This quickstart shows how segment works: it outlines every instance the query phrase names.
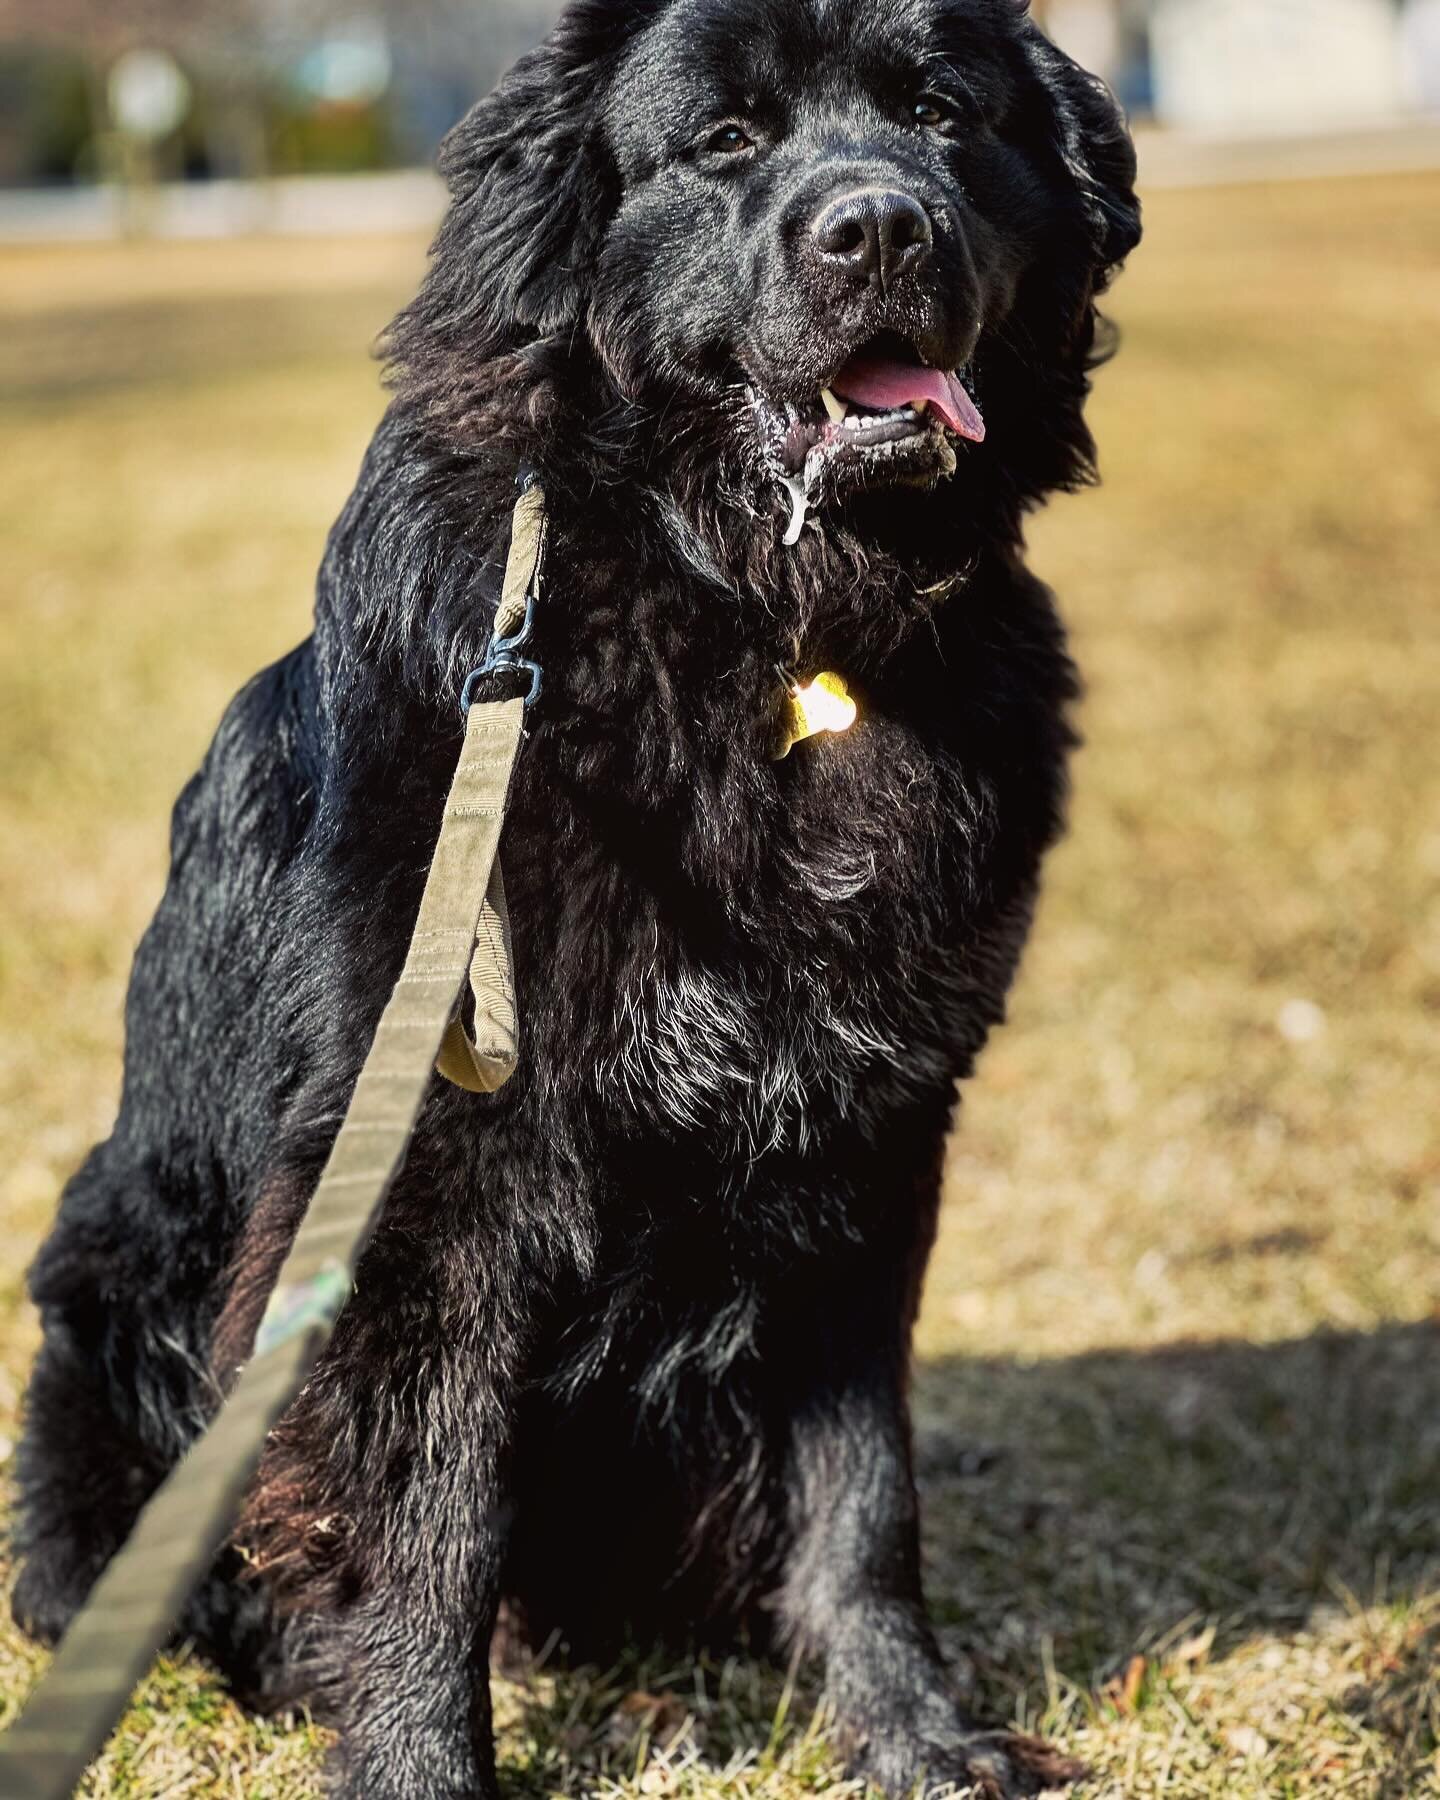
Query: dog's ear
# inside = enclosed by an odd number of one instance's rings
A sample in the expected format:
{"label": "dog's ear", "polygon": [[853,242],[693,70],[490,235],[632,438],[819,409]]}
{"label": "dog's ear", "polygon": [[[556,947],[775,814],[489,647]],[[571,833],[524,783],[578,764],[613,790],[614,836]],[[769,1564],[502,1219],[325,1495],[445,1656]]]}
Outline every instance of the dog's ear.
{"label": "dog's ear", "polygon": [[618,180],[603,136],[603,102],[626,42],[664,0],[572,0],[543,44],[520,59],[491,94],[452,131],[442,148],[440,166],[452,195],[420,294],[393,324],[384,344],[394,385],[441,412],[470,406],[486,384],[485,366],[516,353],[543,353],[546,342],[567,340],[584,317],[594,261],[619,199]]}
{"label": "dog's ear", "polygon": [[1014,517],[1055,490],[1075,488],[1096,478],[1095,446],[1083,414],[1092,372],[1113,348],[1114,336],[1098,311],[1098,298],[1140,237],[1140,208],[1135,192],[1136,158],[1121,110],[1108,89],[1050,42],[1026,14],[1025,0],[999,0],[1019,22],[1021,55],[1029,78],[1023,118],[1028,143],[1056,202],[1038,242],[1036,260],[1021,283],[1013,315],[980,354],[982,387],[987,402],[988,466],[999,506]]}
{"label": "dog's ear", "polygon": [[569,10],[544,44],[521,59],[493,92],[454,129],[442,148],[440,166],[451,192],[451,208],[434,251],[436,268],[463,272],[469,307],[485,309],[494,328],[547,335],[570,328],[582,312],[590,268],[615,202],[613,173],[601,137],[598,114],[613,52],[612,35],[583,29],[590,8]]}
{"label": "dog's ear", "polygon": [[1032,22],[1024,26],[1025,48],[1030,65],[1048,95],[1052,118],[1053,149],[1075,182],[1091,225],[1095,259],[1096,291],[1101,291],[1138,242],[1141,235],[1140,205],[1135,191],[1137,166],[1134,146],[1121,107],[1105,83],[1079,66],[1047,38]]}

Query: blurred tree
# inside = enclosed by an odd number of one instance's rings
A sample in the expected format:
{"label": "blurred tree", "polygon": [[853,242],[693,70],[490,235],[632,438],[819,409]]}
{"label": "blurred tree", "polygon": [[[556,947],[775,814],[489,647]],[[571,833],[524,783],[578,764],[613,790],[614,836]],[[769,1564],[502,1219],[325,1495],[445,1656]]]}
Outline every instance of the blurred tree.
{"label": "blurred tree", "polygon": [[[102,0],[0,0],[0,41],[61,44],[83,55],[90,73],[91,125],[95,163],[102,174],[123,175],[136,160],[133,147],[119,142],[106,93],[106,76],[126,50],[154,47],[172,52],[204,84],[204,101],[196,117],[205,138],[205,161],[227,172],[258,174],[266,169],[265,132],[261,102],[265,70],[255,11],[249,0],[124,0],[119,6]],[[154,146],[140,162],[165,168],[164,146]]]}
{"label": "blurred tree", "polygon": [[84,58],[56,44],[39,45],[0,45],[0,181],[22,179],[47,182],[67,180],[84,171],[85,158],[95,138],[90,73]]}

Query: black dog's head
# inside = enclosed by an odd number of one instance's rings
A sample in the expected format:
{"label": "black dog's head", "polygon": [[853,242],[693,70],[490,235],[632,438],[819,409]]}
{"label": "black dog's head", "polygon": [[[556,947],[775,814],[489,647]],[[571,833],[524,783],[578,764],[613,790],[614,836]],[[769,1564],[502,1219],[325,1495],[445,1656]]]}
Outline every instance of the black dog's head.
{"label": "black dog's head", "polygon": [[444,160],[455,197],[424,294],[398,326],[393,346],[403,375],[433,408],[511,435],[520,429],[487,369],[530,384],[526,414],[644,419],[649,455],[683,439],[820,501],[884,483],[930,484],[963,468],[974,487],[1021,505],[1088,472],[1092,446],[1079,415],[1094,354],[1094,298],[1139,236],[1132,149],[1111,96],[1044,39],[1018,0],[576,0],[553,33],[451,137]]}

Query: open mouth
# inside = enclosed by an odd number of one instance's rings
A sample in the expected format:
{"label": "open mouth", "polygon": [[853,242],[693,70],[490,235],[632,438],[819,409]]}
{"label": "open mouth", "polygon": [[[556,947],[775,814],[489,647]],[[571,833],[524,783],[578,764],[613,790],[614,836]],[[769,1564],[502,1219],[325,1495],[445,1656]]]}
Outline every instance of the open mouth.
{"label": "open mouth", "polygon": [[951,373],[923,363],[909,342],[891,333],[870,341],[844,364],[817,396],[806,402],[785,401],[783,413],[756,397],[768,456],[784,482],[802,487],[812,501],[831,491],[870,480],[925,482],[953,473],[957,463],[951,439],[982,443],[986,427],[968,383],[969,371]]}

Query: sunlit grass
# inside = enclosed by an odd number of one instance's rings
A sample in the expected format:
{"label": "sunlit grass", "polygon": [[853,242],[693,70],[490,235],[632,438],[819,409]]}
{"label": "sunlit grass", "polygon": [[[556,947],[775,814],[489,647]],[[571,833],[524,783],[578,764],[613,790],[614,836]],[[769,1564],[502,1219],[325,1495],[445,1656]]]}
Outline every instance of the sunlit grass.
{"label": "sunlit grass", "polygon": [[[1013,1016],[968,1095],[921,1333],[917,1393],[931,1583],[945,1641],[979,1705],[1058,1735],[1093,1763],[1103,1797],[1437,1795],[1440,1527],[1440,1108],[1440,680],[1435,571],[1440,565],[1440,180],[1413,178],[1155,197],[1149,241],[1115,297],[1128,342],[1096,396],[1108,487],[1053,509],[1034,531],[1035,561],[1060,586],[1089,684],[1072,837],[1057,858]],[[381,404],[364,348],[415,276],[420,246],[255,244],[11,254],[0,267],[0,537],[0,1430],[12,1436],[34,1328],[20,1280],[65,1176],[114,1111],[124,973],[163,879],[166,811],[238,681],[305,632],[313,568]],[[813,1687],[743,1663],[698,1671],[634,1666],[500,1684],[504,1776],[511,1795],[839,1795]],[[247,1721],[184,1659],[161,1667],[92,1781],[94,1795],[292,1798],[315,1791],[319,1733]],[[1,1634],[0,1719],[44,1659]]]}

